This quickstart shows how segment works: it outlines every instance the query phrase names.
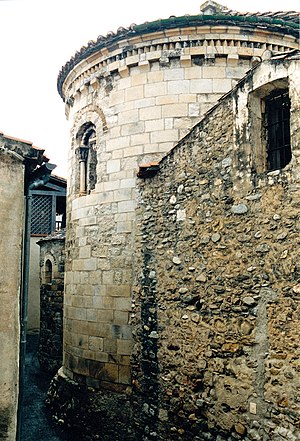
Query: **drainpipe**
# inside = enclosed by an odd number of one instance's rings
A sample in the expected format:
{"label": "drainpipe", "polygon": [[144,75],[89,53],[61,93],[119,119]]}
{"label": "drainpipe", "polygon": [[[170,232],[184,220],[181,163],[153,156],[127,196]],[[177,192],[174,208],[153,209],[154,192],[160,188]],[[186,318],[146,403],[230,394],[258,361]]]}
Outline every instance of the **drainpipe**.
{"label": "drainpipe", "polygon": [[28,292],[29,274],[30,252],[31,223],[32,201],[32,190],[46,184],[49,181],[51,172],[57,165],[47,163],[43,166],[39,168],[46,174],[36,178],[28,185],[24,199],[24,228],[23,245],[22,268],[21,299],[20,300],[20,350],[19,375],[19,393],[18,404],[17,427],[17,441],[21,441],[22,416],[23,412],[24,381],[25,375],[25,364],[27,335],[27,326],[28,316],[27,312],[28,306]]}

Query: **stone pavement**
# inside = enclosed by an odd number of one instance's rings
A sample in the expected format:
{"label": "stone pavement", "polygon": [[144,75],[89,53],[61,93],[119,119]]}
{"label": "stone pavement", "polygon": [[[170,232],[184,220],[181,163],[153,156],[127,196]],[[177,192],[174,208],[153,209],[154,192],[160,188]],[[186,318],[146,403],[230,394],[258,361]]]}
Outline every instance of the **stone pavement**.
{"label": "stone pavement", "polygon": [[62,433],[52,424],[47,412],[45,405],[45,400],[51,377],[46,373],[41,371],[37,355],[38,343],[39,334],[27,335],[26,369],[24,385],[24,396],[22,408],[23,412],[21,434],[21,441],[62,441],[71,439],[67,435]]}

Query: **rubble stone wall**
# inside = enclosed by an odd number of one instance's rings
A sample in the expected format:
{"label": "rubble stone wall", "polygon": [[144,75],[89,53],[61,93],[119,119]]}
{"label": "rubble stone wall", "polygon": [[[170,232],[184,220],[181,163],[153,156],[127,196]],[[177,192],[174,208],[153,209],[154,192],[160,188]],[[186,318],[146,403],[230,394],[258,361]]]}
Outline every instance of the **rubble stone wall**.
{"label": "rubble stone wall", "polygon": [[[300,89],[299,60],[289,63],[265,63],[249,74],[245,81],[208,114],[160,163],[160,170],[155,177],[139,181],[140,201],[137,212],[136,273],[138,277],[133,311],[134,321],[133,381],[141,412],[140,439],[183,440],[296,440],[300,438],[299,425],[299,365],[300,311],[299,222],[300,120],[299,93]],[[284,78],[288,80],[291,103],[291,130],[292,160],[283,170],[257,172],[256,133],[251,132],[251,94],[267,83],[275,84]]]}
{"label": "rubble stone wall", "polygon": [[[132,338],[130,319],[132,285],[134,272],[133,257],[135,245],[136,171],[140,164],[158,160],[178,142],[210,107],[225,93],[229,91],[251,66],[270,50],[282,51],[294,48],[297,43],[295,37],[263,30],[246,32],[239,26],[204,26],[186,27],[154,32],[140,36],[131,35],[116,44],[100,50],[74,67],[64,81],[63,91],[66,102],[66,110],[72,129],[72,135],[69,161],[68,204],[67,208],[68,228],[66,243],[66,271],[64,343],[64,373],[71,379],[78,381],[86,380],[87,384],[94,387],[119,387],[123,389],[131,384],[130,361]],[[80,135],[89,124],[95,128],[96,136],[95,150],[97,155],[96,168],[97,182],[93,190],[84,195],[79,192],[81,167],[78,153],[82,140]]]}
{"label": "rubble stone wall", "polygon": [[[63,312],[64,290],[64,274],[65,252],[65,240],[64,233],[58,233],[39,241],[40,249],[40,274],[41,278],[40,297],[40,333],[38,354],[41,367],[46,371],[54,373],[62,366],[63,358]],[[52,272],[50,276],[48,268],[50,261]]]}

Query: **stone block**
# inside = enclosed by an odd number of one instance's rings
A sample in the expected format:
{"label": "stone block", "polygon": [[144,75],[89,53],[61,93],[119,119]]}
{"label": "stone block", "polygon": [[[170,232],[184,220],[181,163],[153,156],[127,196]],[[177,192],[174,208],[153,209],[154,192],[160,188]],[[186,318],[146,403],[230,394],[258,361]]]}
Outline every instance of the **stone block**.
{"label": "stone block", "polygon": [[[106,151],[108,152],[112,151],[116,149],[117,150],[119,149],[128,147],[130,144],[130,137],[128,136],[124,136],[113,139],[111,139],[107,140],[106,145]],[[136,110],[133,112],[137,115],[138,110]]]}
{"label": "stone block", "polygon": [[[145,131],[147,132],[151,132],[155,130],[163,130],[164,128],[164,121],[161,119],[152,119],[154,120],[146,121],[145,122]],[[149,143],[144,143],[147,144]]]}
{"label": "stone block", "polygon": [[142,85],[137,85],[139,86],[132,87],[126,90],[125,91],[125,101],[130,101],[144,98],[144,86]]}
{"label": "stone block", "polygon": [[[135,157],[135,158],[143,153],[143,145],[137,145],[139,146],[135,146],[129,147],[124,149],[123,154],[124,158],[129,157]],[[128,176],[123,176],[126,177]]]}
{"label": "stone block", "polygon": [[205,93],[212,93],[213,89],[213,86],[212,79],[198,79],[200,80],[193,79],[195,80],[191,80],[190,91],[192,93],[200,93],[198,94]]}
{"label": "stone block", "polygon": [[203,79],[208,78],[208,79],[213,78],[221,79],[225,78],[225,67],[219,66],[218,67],[214,66],[203,66],[202,69],[202,77]]}
{"label": "stone block", "polygon": [[197,79],[201,79],[202,77],[202,67],[200,66],[191,66],[190,68],[186,69],[185,70],[185,79],[188,80]]}
{"label": "stone block", "polygon": [[136,86],[146,84],[147,80],[147,73],[143,72],[143,73],[140,72],[136,74],[134,74],[131,72],[132,85],[133,87]]}
{"label": "stone block", "polygon": [[124,340],[118,339],[117,342],[117,354],[122,355],[131,355],[132,347],[132,340]]}
{"label": "stone block", "polygon": [[167,69],[163,71],[164,73],[164,81],[170,81],[179,80],[183,80],[184,78],[184,69],[182,68],[174,68],[172,69]]}
{"label": "stone block", "polygon": [[136,207],[136,201],[134,200],[125,200],[127,201],[122,201],[118,202],[118,213],[123,213],[134,212]]}
{"label": "stone block", "polygon": [[109,105],[111,106],[115,106],[116,104],[120,104],[124,102],[125,96],[125,91],[123,90],[117,90],[119,91],[113,90],[109,97]]}
{"label": "stone block", "polygon": [[187,116],[187,111],[188,107],[186,103],[182,103],[180,104],[172,104],[166,105],[162,107],[162,114],[164,118],[169,117]]}
{"label": "stone block", "polygon": [[80,259],[85,258],[90,258],[91,256],[91,246],[89,245],[85,245],[87,246],[83,246],[79,248],[79,257]]}
{"label": "stone block", "polygon": [[87,321],[94,322],[96,322],[98,319],[97,315],[97,311],[96,309],[92,309],[90,308],[86,310],[86,317]]}
{"label": "stone block", "polygon": [[148,132],[140,134],[132,135],[131,138],[131,146],[141,145],[149,143],[150,136]]}
{"label": "stone block", "polygon": [[128,366],[119,366],[119,375],[118,379],[119,383],[129,385],[131,384],[131,368]]}
{"label": "stone block", "polygon": [[155,97],[161,95],[166,95],[167,90],[166,87],[166,83],[160,82],[158,83],[149,83],[144,86],[144,96],[147,97]]}
{"label": "stone block", "polygon": [[112,322],[113,320],[113,311],[108,309],[104,310],[97,309],[98,322],[106,322],[104,323]]}
{"label": "stone block", "polygon": [[191,55],[189,54],[184,54],[186,55],[181,55],[180,59],[180,63],[181,67],[186,68],[191,67],[192,63]]}
{"label": "stone block", "polygon": [[118,367],[116,364],[110,363],[105,363],[105,367],[103,375],[101,379],[102,379],[105,381],[116,383],[118,380]]}
{"label": "stone block", "polygon": [[216,93],[226,93],[231,90],[231,80],[229,79],[213,79],[213,92]]}
{"label": "stone block", "polygon": [[88,349],[91,351],[97,352],[101,352],[103,351],[104,343],[104,339],[100,337],[89,336],[88,339]]}
{"label": "stone block", "polygon": [[97,268],[97,259],[95,258],[90,258],[88,259],[84,259],[83,262],[83,270],[86,271],[95,271]]}
{"label": "stone block", "polygon": [[131,188],[120,188],[122,189],[115,190],[113,191],[114,199],[115,202],[127,201],[131,200],[132,196],[132,192]]}
{"label": "stone block", "polygon": [[165,118],[164,121],[164,128],[165,130],[169,130],[174,128],[174,118]]}
{"label": "stone block", "polygon": [[137,122],[123,125],[121,129],[121,135],[124,136],[133,135],[139,133],[144,133],[145,125],[146,124],[142,121],[139,121]]}
{"label": "stone block", "polygon": [[179,103],[187,103],[189,104],[197,101],[197,96],[194,94],[181,94],[179,97]]}
{"label": "stone block", "polygon": [[145,98],[137,100],[134,102],[135,106],[136,109],[143,108],[145,108],[150,107],[155,105],[155,97],[150,97],[152,98]]}
{"label": "stone block", "polygon": [[108,174],[113,173],[120,171],[120,160],[118,159],[115,159],[107,161],[107,172]]}
{"label": "stone block", "polygon": [[115,298],[115,309],[119,311],[130,311],[131,309],[131,299],[129,298]]}
{"label": "stone block", "polygon": [[92,216],[88,217],[79,219],[79,224],[80,226],[95,225],[97,222],[97,220],[95,216]]}
{"label": "stone block", "polygon": [[172,104],[176,104],[179,102],[179,98],[177,94],[173,95],[167,94],[169,95],[161,96],[156,97],[156,105]]}
{"label": "stone block", "polygon": [[111,297],[119,297],[123,298],[130,297],[131,293],[131,287],[128,285],[110,285],[112,286],[107,286],[107,291]]}
{"label": "stone block", "polygon": [[161,117],[161,106],[154,106],[150,107],[144,108],[139,109],[139,119],[142,120],[160,119]]}
{"label": "stone block", "polygon": [[172,141],[178,141],[178,131],[174,129],[173,130],[169,130],[159,131],[151,133],[151,142],[158,143],[160,143]]}
{"label": "stone block", "polygon": [[129,76],[130,77],[125,77],[120,79],[120,81],[118,85],[118,89],[121,90],[127,89],[131,87],[131,77]]}
{"label": "stone block", "polygon": [[117,233],[128,233],[132,232],[132,223],[128,221],[124,222],[118,222],[117,225]]}
{"label": "stone block", "polygon": [[103,307],[103,297],[99,295],[97,295],[92,298],[93,304],[93,308],[98,309],[102,309]]}
{"label": "stone block", "polygon": [[123,150],[121,149],[117,150],[113,150],[111,153],[112,160],[113,159],[121,159],[123,156]]}
{"label": "stone block", "polygon": [[126,325],[128,324],[129,316],[128,312],[124,311],[114,311],[114,317],[113,322],[116,324],[122,325]]}
{"label": "stone block", "polygon": [[136,183],[136,179],[135,178],[132,178],[128,179],[122,179],[120,182],[120,188],[135,188]]}
{"label": "stone block", "polygon": [[181,79],[183,80],[173,81],[169,81],[167,84],[168,95],[169,94],[176,94],[180,95],[181,94],[185,94],[190,93],[190,84],[189,80],[187,80]]}
{"label": "stone block", "polygon": [[[160,70],[156,71],[152,71],[147,74],[148,82],[151,83],[158,83],[163,81],[164,77],[164,72]],[[160,57],[159,55],[158,59]]]}
{"label": "stone block", "polygon": [[129,110],[119,113],[118,118],[118,122],[120,125],[132,123],[135,123],[139,121],[139,118],[138,109],[131,109],[133,110]]}
{"label": "stone block", "polygon": [[109,338],[105,338],[103,342],[104,344],[103,348],[104,352],[111,354],[116,354],[117,352],[117,340],[115,339]]}

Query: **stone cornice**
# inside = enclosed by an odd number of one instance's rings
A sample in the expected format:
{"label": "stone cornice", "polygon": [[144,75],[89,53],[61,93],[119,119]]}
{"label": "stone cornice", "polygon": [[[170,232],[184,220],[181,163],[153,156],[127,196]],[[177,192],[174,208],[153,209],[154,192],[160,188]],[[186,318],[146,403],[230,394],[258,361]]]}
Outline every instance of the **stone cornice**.
{"label": "stone cornice", "polygon": [[250,30],[261,29],[271,33],[277,33],[292,36],[299,39],[299,32],[300,28],[299,19],[299,13],[295,12],[261,13],[237,13],[233,11],[222,11],[222,14],[212,15],[200,15],[176,17],[172,17],[138,25],[132,25],[128,28],[119,28],[116,34],[111,32],[105,37],[99,36],[96,41],[90,41],[87,46],[83,46],[62,68],[59,74],[57,85],[60,96],[64,99],[63,84],[70,72],[80,63],[98,52],[105,50],[108,54],[118,48],[120,42],[125,40],[128,44],[135,44],[131,41],[137,39],[145,34],[150,34],[178,28],[184,28],[204,26],[238,26]]}

